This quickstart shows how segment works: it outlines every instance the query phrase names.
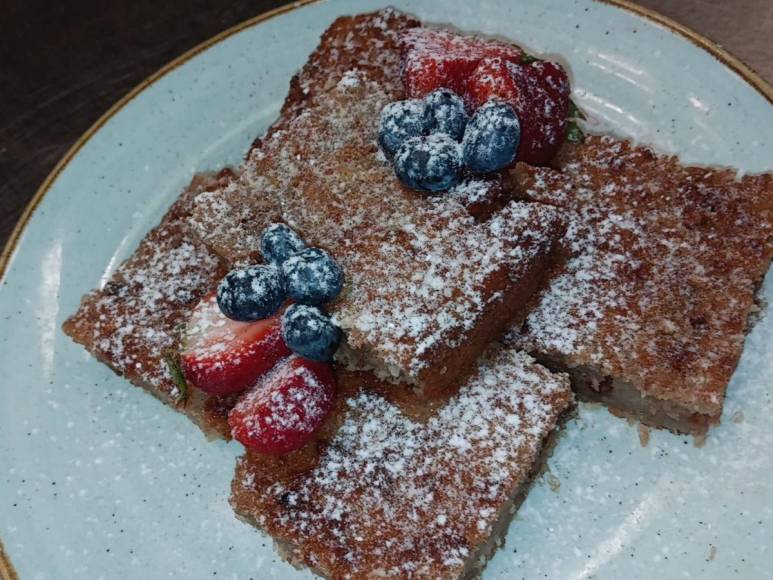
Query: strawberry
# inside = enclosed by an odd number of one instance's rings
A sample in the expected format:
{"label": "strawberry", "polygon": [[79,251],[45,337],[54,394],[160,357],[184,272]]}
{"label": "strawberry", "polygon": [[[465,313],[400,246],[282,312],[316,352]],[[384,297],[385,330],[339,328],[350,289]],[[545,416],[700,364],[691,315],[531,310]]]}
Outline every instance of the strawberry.
{"label": "strawberry", "polygon": [[332,409],[335,397],[335,377],[331,366],[327,363],[320,363],[294,356],[285,360],[271,373],[260,379],[253,389],[246,394],[229,413],[228,421],[234,438],[247,447],[258,452],[273,455],[283,454],[299,449],[312,439]]}
{"label": "strawberry", "polygon": [[466,85],[465,99],[471,110],[475,110],[492,98],[500,99],[515,106],[518,101],[520,92],[509,70],[506,62],[501,58],[487,58],[480,61],[467,80]]}
{"label": "strawberry", "polygon": [[458,94],[463,93],[464,82],[469,73],[474,67],[476,62],[465,57],[455,58],[441,58],[428,54],[413,54],[405,60],[403,71],[403,80],[407,98],[421,98],[439,88],[448,88]]}
{"label": "strawberry", "polygon": [[229,319],[222,314],[217,303],[215,292],[202,299],[193,311],[189,320],[180,357],[181,367],[186,380],[198,388],[211,394],[224,395],[235,393],[252,386],[259,377],[273,368],[280,359],[287,357],[290,353],[281,336],[279,316],[253,322],[240,322]]}
{"label": "strawberry", "polygon": [[459,94],[463,94],[466,80],[479,61],[484,58],[497,58],[520,64],[524,53],[518,46],[493,40],[487,40],[460,35],[449,31],[424,28],[415,28],[405,32],[401,38],[401,45],[403,61],[403,80],[406,93],[409,98],[420,98],[439,88],[448,88]]}
{"label": "strawberry", "polygon": [[494,97],[512,105],[518,115],[521,128],[521,137],[516,159],[534,165],[544,165],[551,160],[564,140],[570,103],[569,98],[570,87],[566,73],[560,65],[547,61],[535,61],[528,64],[516,64],[498,59],[483,59],[468,78],[466,97],[469,106],[475,109]]}
{"label": "strawberry", "polygon": [[408,98],[420,98],[441,87],[446,87],[465,97],[466,104],[473,111],[491,98],[498,98],[513,105],[520,119],[521,137],[517,159],[535,165],[546,164],[551,160],[564,140],[566,133],[570,89],[567,74],[561,66],[555,63],[527,58],[519,47],[494,40],[462,36],[449,31],[416,28],[408,31],[401,37],[403,64],[403,82]]}
{"label": "strawberry", "polygon": [[548,61],[536,61],[526,65],[507,65],[513,79],[520,92],[519,98],[514,104],[521,126],[521,139],[517,154],[517,160],[534,165],[545,165],[554,157],[565,138],[570,104],[570,87],[567,74],[559,64]]}

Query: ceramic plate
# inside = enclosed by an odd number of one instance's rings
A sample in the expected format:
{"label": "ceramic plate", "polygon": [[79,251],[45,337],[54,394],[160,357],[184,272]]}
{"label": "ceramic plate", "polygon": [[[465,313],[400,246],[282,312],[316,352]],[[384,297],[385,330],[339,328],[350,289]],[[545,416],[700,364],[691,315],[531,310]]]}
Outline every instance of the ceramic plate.
{"label": "ceramic plate", "polygon": [[[292,569],[276,556],[270,539],[235,518],[228,504],[229,485],[239,445],[207,441],[191,423],[99,364],[60,332],[60,324],[75,310],[82,294],[102,282],[133,249],[195,172],[237,162],[249,144],[275,118],[293,72],[302,65],[326,26],[338,15],[379,8],[383,0],[334,0],[283,11],[237,28],[167,68],[113,110],[60,166],[13,249],[0,293],[0,536],[20,578],[283,578],[311,576]],[[768,314],[755,326],[729,388],[722,423],[698,449],[689,438],[654,431],[647,446],[641,446],[636,428],[600,409],[582,405],[549,462],[550,472],[539,480],[510,528],[505,547],[498,551],[485,572],[486,578],[763,578],[773,571],[773,319]],[[392,3],[430,21],[450,22],[464,29],[508,36],[536,52],[562,54],[571,67],[575,98],[600,127],[681,155],[688,162],[732,165],[746,171],[773,170],[773,110],[760,80],[757,89],[719,59],[670,27],[628,9],[589,0],[444,2],[397,0]],[[773,282],[769,276],[762,292],[773,303]]]}

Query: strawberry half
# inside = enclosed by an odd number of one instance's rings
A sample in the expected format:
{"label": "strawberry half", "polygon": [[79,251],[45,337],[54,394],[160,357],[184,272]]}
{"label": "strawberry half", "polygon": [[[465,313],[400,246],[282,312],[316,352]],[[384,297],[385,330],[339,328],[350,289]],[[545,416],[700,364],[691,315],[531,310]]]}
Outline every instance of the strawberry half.
{"label": "strawberry half", "polygon": [[283,454],[299,449],[312,439],[332,409],[335,397],[335,377],[330,364],[310,361],[296,356],[287,359],[272,372],[261,379],[250,392],[243,396],[230,413],[228,419],[233,438],[249,448],[261,453],[276,455]]}
{"label": "strawberry half", "polygon": [[511,104],[515,107],[520,95],[520,91],[508,68],[507,62],[500,58],[488,58],[480,61],[467,80],[466,86],[465,99],[468,106],[473,111],[491,99],[499,99]]}
{"label": "strawberry half", "polygon": [[543,165],[549,162],[557,152],[565,137],[570,104],[570,87],[567,74],[561,66],[549,61],[537,61],[527,64],[517,64],[499,59],[483,59],[467,80],[466,100],[473,110],[493,98],[503,100],[513,106],[519,118],[521,129],[521,137],[516,159],[534,165]]}
{"label": "strawberry half", "polygon": [[217,303],[215,292],[203,298],[193,311],[189,320],[180,357],[181,367],[186,380],[194,386],[210,394],[223,395],[235,393],[252,386],[258,378],[273,368],[280,359],[289,356],[290,351],[282,340],[279,316],[248,323],[230,320],[222,314]]}
{"label": "strawberry half", "polygon": [[517,160],[534,165],[545,165],[553,158],[565,139],[570,103],[570,86],[567,73],[559,64],[548,61],[536,61],[526,65],[507,65],[513,79],[520,92],[519,98],[514,105],[521,124],[521,139],[517,154]]}
{"label": "strawberry half", "polygon": [[403,80],[406,94],[410,98],[420,98],[441,87],[449,88],[458,94],[463,94],[466,80],[482,58],[498,58],[520,64],[524,54],[520,48],[511,44],[461,35],[445,30],[437,30],[425,28],[413,28],[404,33],[401,38],[401,49],[403,61]]}

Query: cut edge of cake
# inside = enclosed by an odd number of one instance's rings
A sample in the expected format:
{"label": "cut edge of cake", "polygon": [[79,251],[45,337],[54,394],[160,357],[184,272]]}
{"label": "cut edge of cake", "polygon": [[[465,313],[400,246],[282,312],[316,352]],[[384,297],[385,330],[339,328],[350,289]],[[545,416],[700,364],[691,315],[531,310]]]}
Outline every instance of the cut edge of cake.
{"label": "cut edge of cake", "polygon": [[550,453],[558,429],[575,409],[568,376],[553,374],[528,355],[506,347],[490,349],[477,370],[457,393],[429,408],[409,390],[385,385],[369,373],[339,371],[340,399],[319,440],[301,453],[303,457],[268,458],[248,453],[239,460],[232,486],[231,503],[239,517],[272,535],[282,556],[296,567],[304,566],[323,576],[361,578],[402,574],[418,578],[476,578],[502,542],[513,516]]}
{"label": "cut edge of cake", "polygon": [[751,316],[757,310],[757,294],[773,255],[773,173],[738,176],[734,169],[684,166],[676,157],[656,154],[652,149],[608,136],[588,136],[583,144],[566,145],[554,163],[556,169],[531,167],[520,164],[505,179],[518,196],[563,208],[567,221],[567,262],[559,268],[522,327],[514,326],[507,339],[530,353],[553,370],[570,373],[577,393],[583,399],[605,403],[614,414],[639,420],[647,425],[700,436],[720,420],[726,388],[740,359]]}
{"label": "cut edge of cake", "polygon": [[226,269],[221,259],[187,234],[181,223],[188,213],[193,196],[233,178],[233,171],[228,169],[197,175],[171,206],[158,226],[147,233],[133,253],[115,271],[102,288],[91,291],[83,297],[77,311],[62,324],[63,332],[118,374],[172,408],[186,415],[211,439],[230,436],[222,407],[223,398],[211,396],[195,388],[181,389],[169,365],[174,363],[172,354],[179,350],[180,327],[185,324],[191,311],[201,297],[213,290]]}

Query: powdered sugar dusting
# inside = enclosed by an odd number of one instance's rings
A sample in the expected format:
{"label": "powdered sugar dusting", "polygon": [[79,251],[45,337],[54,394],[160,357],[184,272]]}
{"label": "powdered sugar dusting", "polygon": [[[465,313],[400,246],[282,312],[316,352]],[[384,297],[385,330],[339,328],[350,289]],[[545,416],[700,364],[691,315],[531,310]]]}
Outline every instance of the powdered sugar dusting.
{"label": "powdered sugar dusting", "polygon": [[684,167],[674,158],[659,157],[647,149],[609,138],[591,138],[561,159],[561,171],[520,167],[517,178],[527,197],[565,207],[570,223],[566,239],[572,256],[529,317],[523,330],[512,335],[519,345],[552,358],[559,357],[571,366],[588,364],[605,374],[623,378],[647,393],[688,406],[698,412],[714,415],[720,412],[725,388],[742,350],[747,317],[754,302],[754,294],[773,254],[773,209],[771,205],[773,175],[747,176],[738,181],[732,171]]}
{"label": "powdered sugar dusting", "polygon": [[[281,120],[281,128],[270,133],[260,148],[252,151],[240,179],[217,193],[198,196],[192,225],[198,236],[233,260],[253,250],[243,245],[250,232],[263,230],[265,217],[277,213],[311,244],[326,248],[346,271],[347,283],[340,298],[330,306],[337,324],[347,332],[348,347],[366,355],[369,364],[387,369],[395,376],[412,381],[441,353],[464,344],[485,310],[501,299],[502,293],[525,276],[533,260],[550,252],[559,222],[558,211],[546,206],[513,202],[484,223],[478,223],[454,197],[426,197],[401,187],[390,165],[377,155],[376,122],[384,105],[396,99],[384,77],[398,72],[369,68],[359,69],[357,83],[334,84],[328,92],[318,93],[297,116]],[[344,72],[351,78],[351,67]]]}
{"label": "powdered sugar dusting", "polygon": [[346,71],[337,86],[340,89],[355,87],[359,84],[359,80],[356,69],[351,69]]}
{"label": "powdered sugar dusting", "polygon": [[[309,435],[315,432],[331,409],[331,387],[321,382],[315,374],[305,365],[297,363],[298,359],[293,357],[275,367],[273,371],[262,377],[255,387],[242,397],[234,408],[234,412],[243,416],[241,427],[254,439],[270,438],[277,445],[283,445],[289,437],[296,438],[301,434]],[[261,409],[257,414],[253,409]]]}
{"label": "powdered sugar dusting", "polygon": [[491,199],[492,191],[499,186],[493,181],[480,178],[471,178],[463,181],[445,193],[446,196],[457,201],[465,207],[468,207],[488,202]]}
{"label": "powdered sugar dusting", "polygon": [[[220,258],[201,244],[189,239],[181,230],[179,214],[190,201],[184,196],[173,205],[161,225],[149,233],[132,256],[118,268],[102,290],[93,291],[85,297],[78,312],[64,324],[65,331],[116,370],[134,381],[174,398],[179,395],[164,358],[166,351],[177,344],[180,328],[200,296],[213,289],[223,272],[223,265]],[[200,187],[201,177],[193,181]]]}
{"label": "powdered sugar dusting", "polygon": [[545,437],[551,432],[572,400],[567,377],[551,375],[524,354],[504,349],[482,363],[477,373],[450,402],[425,421],[409,418],[400,407],[376,394],[356,389],[341,407],[342,422],[313,469],[290,480],[275,479],[248,458],[240,461],[234,485],[234,505],[241,514],[253,518],[273,535],[297,545],[306,563],[326,570],[330,575],[451,576],[459,574],[469,556],[488,535],[507,500],[530,478]]}
{"label": "powdered sugar dusting", "polygon": [[[445,80],[444,86],[462,95],[464,87],[458,85],[458,81],[466,78],[473,70],[482,57],[499,57],[517,62],[522,58],[523,52],[520,48],[510,43],[499,42],[494,39],[463,35],[447,30],[432,30],[425,28],[416,28],[405,32],[401,37],[401,42],[404,59],[404,69],[406,78],[410,79],[409,87],[412,92],[411,97],[420,97],[438,87],[431,84],[438,80]],[[445,66],[449,61],[452,66]],[[424,79],[430,82],[428,86]]]}

